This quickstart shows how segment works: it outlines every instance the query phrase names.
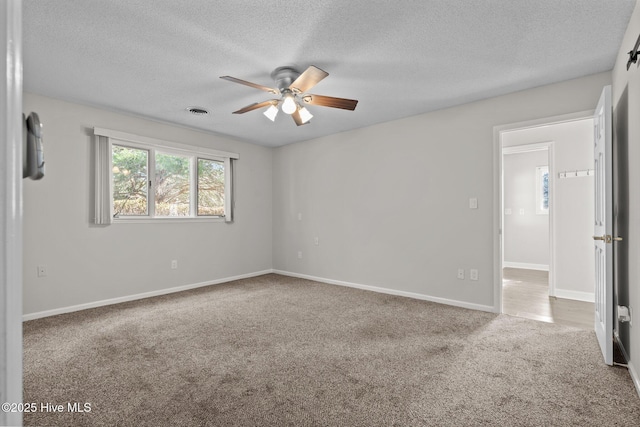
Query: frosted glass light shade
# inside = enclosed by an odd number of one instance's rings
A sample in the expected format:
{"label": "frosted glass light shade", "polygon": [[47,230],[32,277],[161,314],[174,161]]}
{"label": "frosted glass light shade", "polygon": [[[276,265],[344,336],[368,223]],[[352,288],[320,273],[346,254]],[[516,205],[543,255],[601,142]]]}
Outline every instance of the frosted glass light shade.
{"label": "frosted glass light shade", "polygon": [[297,110],[297,106],[295,101],[293,95],[289,94],[286,94],[283,99],[282,106],[282,111],[287,114],[292,114]]}
{"label": "frosted glass light shade", "polygon": [[306,123],[314,116],[304,107],[303,107],[299,110],[299,114],[302,121],[302,123]]}
{"label": "frosted glass light shade", "polygon": [[275,105],[271,105],[263,114],[272,121],[275,121],[275,119],[278,113],[278,109]]}

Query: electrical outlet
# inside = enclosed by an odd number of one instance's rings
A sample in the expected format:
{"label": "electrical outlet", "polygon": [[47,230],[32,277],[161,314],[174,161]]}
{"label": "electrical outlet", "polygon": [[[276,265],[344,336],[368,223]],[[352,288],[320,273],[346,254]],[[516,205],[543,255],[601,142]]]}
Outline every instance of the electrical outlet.
{"label": "electrical outlet", "polygon": [[464,281],[465,275],[464,269],[460,268],[459,268],[457,272],[457,278]]}
{"label": "electrical outlet", "polygon": [[47,269],[45,265],[38,265],[37,268],[37,276],[40,277],[46,277],[47,275]]}
{"label": "electrical outlet", "polygon": [[479,280],[478,279],[478,270],[476,269],[470,269],[469,276],[470,276],[470,280],[475,281]]}
{"label": "electrical outlet", "polygon": [[314,237],[314,243],[317,247],[319,244],[319,237]]}
{"label": "electrical outlet", "polygon": [[172,260],[171,263],[171,269],[177,269],[178,267],[178,261],[176,260]]}
{"label": "electrical outlet", "polygon": [[302,259],[303,258],[303,254],[302,251],[298,251],[298,259]]}

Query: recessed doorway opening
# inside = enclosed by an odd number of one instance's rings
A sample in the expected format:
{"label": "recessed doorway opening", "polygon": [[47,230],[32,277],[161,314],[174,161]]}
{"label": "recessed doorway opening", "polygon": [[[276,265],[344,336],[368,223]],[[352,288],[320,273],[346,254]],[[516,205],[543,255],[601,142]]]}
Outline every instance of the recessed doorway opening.
{"label": "recessed doorway opening", "polygon": [[496,276],[496,311],[511,315],[588,329],[593,329],[594,299],[593,259],[591,238],[593,218],[593,120],[591,111],[545,121],[507,126],[495,129],[499,163],[497,182],[499,189],[499,208],[496,212],[499,234],[498,266]]}

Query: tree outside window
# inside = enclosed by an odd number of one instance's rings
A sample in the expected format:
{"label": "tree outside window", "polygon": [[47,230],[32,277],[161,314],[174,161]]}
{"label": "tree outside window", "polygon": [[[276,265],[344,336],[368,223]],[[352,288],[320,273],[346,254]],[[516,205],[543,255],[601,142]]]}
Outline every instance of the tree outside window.
{"label": "tree outside window", "polygon": [[113,201],[114,216],[117,217],[121,215],[132,216],[143,216],[148,214],[148,161],[149,153],[147,150],[113,145],[112,150]]}
{"label": "tree outside window", "polygon": [[114,218],[144,216],[169,218],[176,217],[225,217],[225,161],[200,157],[195,153],[179,154],[157,150],[152,148],[148,149],[112,144],[112,167],[111,172],[113,193],[112,197]]}

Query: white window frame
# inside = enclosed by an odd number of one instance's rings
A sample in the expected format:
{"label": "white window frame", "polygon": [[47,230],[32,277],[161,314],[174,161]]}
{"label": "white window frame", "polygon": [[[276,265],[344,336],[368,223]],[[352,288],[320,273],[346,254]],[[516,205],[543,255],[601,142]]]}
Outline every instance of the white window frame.
{"label": "white window frame", "polygon": [[[233,161],[239,159],[238,154],[152,138],[96,127],[94,131],[96,142],[94,161],[94,184],[95,190],[94,223],[98,225],[107,225],[116,223],[165,222],[233,222],[234,195],[233,188]],[[155,189],[153,185],[149,188],[147,197],[148,209],[148,215],[140,216],[121,216],[114,219],[112,187],[113,183],[112,160],[112,145],[141,149],[149,151],[148,164],[148,179],[154,182],[155,168],[155,156],[156,152],[190,157],[191,167],[190,181],[192,190],[190,196],[190,217],[177,217],[155,216]],[[197,162],[198,158],[217,161],[224,163],[225,183],[225,215],[220,217],[214,216],[197,216]]]}

